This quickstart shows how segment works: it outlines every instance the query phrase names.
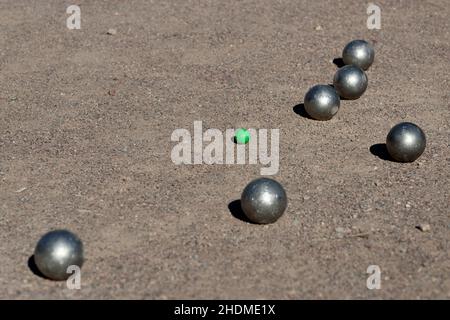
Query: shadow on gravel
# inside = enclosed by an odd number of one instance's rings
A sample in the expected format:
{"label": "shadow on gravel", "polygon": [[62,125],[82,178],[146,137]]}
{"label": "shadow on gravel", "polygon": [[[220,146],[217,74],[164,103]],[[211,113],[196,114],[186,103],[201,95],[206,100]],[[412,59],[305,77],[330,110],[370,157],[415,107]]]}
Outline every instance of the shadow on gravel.
{"label": "shadow on gravel", "polygon": [[310,117],[308,113],[306,111],[304,105],[304,103],[300,103],[300,104],[294,106],[293,109],[294,113],[308,119],[314,120],[314,119]]}
{"label": "shadow on gravel", "polygon": [[44,279],[50,279],[45,276],[45,275],[40,272],[35,262],[34,255],[34,254],[30,256],[27,263],[29,268],[33,274]]}
{"label": "shadow on gravel", "polygon": [[233,217],[234,217],[239,220],[252,224],[255,224],[247,218],[241,207],[241,201],[239,200],[235,200],[231,202],[230,202],[228,206],[228,208]]}
{"label": "shadow on gravel", "polygon": [[345,64],[342,58],[340,57],[341,58],[337,58],[333,59],[333,64],[334,64],[339,68],[343,67]]}
{"label": "shadow on gravel", "polygon": [[383,160],[388,161],[393,161],[387,150],[386,144],[384,143],[378,143],[380,144],[375,144],[370,147],[370,149],[369,149],[372,154]]}

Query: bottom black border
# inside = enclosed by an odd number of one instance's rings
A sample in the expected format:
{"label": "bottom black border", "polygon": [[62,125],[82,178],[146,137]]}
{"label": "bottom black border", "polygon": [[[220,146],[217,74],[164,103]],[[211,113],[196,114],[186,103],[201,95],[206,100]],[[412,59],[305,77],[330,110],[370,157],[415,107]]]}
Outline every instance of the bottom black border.
{"label": "bottom black border", "polygon": [[109,317],[131,319],[137,318],[150,319],[283,319],[313,319],[323,316],[355,319],[380,318],[392,315],[392,310],[398,308],[403,318],[410,316],[418,317],[422,316],[428,318],[435,312],[439,312],[439,307],[448,309],[450,300],[444,301],[385,301],[365,300],[355,301],[345,300],[341,301],[329,300],[318,301],[290,300],[151,300],[131,301],[121,300],[95,301],[91,300],[77,301],[44,301],[30,300],[28,301],[4,301],[0,302],[3,314],[10,314],[17,316],[28,313],[37,318],[43,317],[64,320],[69,318],[78,319],[85,317],[98,317],[102,319]]}

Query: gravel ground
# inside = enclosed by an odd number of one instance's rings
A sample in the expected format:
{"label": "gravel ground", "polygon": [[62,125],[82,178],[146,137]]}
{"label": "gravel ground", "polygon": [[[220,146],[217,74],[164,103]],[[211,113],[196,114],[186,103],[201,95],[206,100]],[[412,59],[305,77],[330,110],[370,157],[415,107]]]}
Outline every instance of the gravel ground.
{"label": "gravel ground", "polygon": [[[0,0],[0,257],[0,298],[25,299],[42,298],[101,299],[244,298],[311,299],[450,298],[450,233],[449,148],[450,126],[449,92],[450,12],[448,0],[376,0],[381,9],[381,30],[367,30],[367,2],[355,1],[256,0],[252,1],[136,1],[75,1],[81,7],[81,30],[66,29],[66,8],[72,1]],[[235,202],[248,182],[260,176],[261,165],[175,165],[171,160],[171,132],[180,127],[192,131],[195,120],[203,120],[203,129],[252,128],[280,129],[280,170],[272,177],[284,185],[290,201],[285,215],[276,224],[261,226],[242,221]],[[369,88],[359,100],[342,102],[340,110],[331,121],[321,122],[306,118],[300,104],[308,88],[317,83],[330,83],[337,68],[335,62],[347,41],[360,38],[373,42],[377,60],[368,72]],[[86,257],[80,290],[68,290],[65,283],[47,280],[34,274],[29,259],[41,234],[56,228],[66,228],[78,234],[85,244]],[[425,153],[415,163],[403,164],[388,160],[381,146],[390,128],[401,120],[415,122],[426,132],[428,143]],[[378,265],[381,270],[381,290],[367,290],[368,265]]]}

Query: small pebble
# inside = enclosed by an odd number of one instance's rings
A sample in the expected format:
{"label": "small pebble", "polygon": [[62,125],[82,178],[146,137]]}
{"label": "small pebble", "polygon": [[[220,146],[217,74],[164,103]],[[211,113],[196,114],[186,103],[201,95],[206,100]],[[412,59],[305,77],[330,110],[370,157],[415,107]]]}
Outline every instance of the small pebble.
{"label": "small pebble", "polygon": [[428,224],[418,224],[420,225],[416,226],[417,229],[423,232],[427,232],[431,230],[431,226]]}
{"label": "small pebble", "polygon": [[117,30],[112,28],[110,28],[109,30],[108,28],[107,34],[110,35],[116,35],[117,34]]}
{"label": "small pebble", "polygon": [[343,238],[346,234],[350,233],[350,230],[346,229],[342,227],[337,227],[335,230],[337,234],[338,239],[339,238]]}
{"label": "small pebble", "polygon": [[338,233],[344,233],[345,231],[346,230],[342,227],[338,227],[334,230]]}

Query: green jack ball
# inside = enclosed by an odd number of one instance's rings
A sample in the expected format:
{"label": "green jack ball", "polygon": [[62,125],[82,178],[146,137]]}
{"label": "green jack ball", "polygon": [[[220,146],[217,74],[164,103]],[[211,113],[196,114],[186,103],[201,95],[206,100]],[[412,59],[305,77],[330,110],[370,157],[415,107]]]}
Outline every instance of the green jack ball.
{"label": "green jack ball", "polygon": [[241,128],[237,130],[236,129],[235,136],[236,143],[241,144],[246,144],[249,142],[250,138],[250,134],[248,130],[243,128]]}

